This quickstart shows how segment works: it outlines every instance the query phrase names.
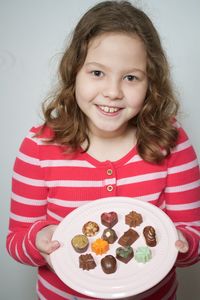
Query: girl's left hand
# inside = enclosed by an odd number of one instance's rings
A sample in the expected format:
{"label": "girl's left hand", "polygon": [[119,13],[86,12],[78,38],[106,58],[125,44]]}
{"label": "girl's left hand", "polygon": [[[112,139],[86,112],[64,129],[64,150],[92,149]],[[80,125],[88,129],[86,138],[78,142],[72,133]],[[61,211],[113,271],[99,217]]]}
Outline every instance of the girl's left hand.
{"label": "girl's left hand", "polygon": [[179,252],[182,253],[186,253],[189,249],[189,245],[186,239],[180,230],[177,229],[179,240],[176,241],[175,245]]}

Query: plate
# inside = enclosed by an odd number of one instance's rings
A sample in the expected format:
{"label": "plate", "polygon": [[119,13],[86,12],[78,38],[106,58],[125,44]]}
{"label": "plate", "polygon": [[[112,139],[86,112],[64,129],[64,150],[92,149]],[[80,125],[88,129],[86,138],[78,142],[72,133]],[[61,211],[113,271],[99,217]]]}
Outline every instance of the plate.
{"label": "plate", "polygon": [[[175,246],[175,242],[178,238],[176,229],[170,218],[159,208],[149,203],[134,198],[124,197],[110,197],[92,201],[78,208],[73,211],[63,219],[54,232],[53,239],[58,240],[62,246],[50,255],[51,261],[55,271],[59,278],[67,285],[78,292],[91,297],[106,299],[117,299],[136,295],[150,289],[162,280],[172,268],[175,262],[178,252]],[[152,254],[152,259],[146,263],[138,263],[134,258],[125,264],[117,260],[117,271],[112,274],[105,274],[102,269],[100,262],[103,257],[108,254],[115,255],[115,249],[120,246],[117,242],[110,246],[110,250],[105,255],[97,255],[91,251],[90,246],[86,253],[91,253],[96,261],[97,268],[87,271],[79,268],[79,255],[73,248],[71,244],[71,239],[77,234],[81,234],[83,225],[89,221],[93,221],[99,224],[100,230],[98,234],[88,239],[90,243],[100,237],[103,231],[106,227],[101,224],[100,217],[103,212],[108,212],[115,211],[118,215],[118,222],[113,228],[119,237],[130,228],[125,223],[125,215],[133,210],[136,211],[142,215],[144,221],[141,225],[134,228],[140,235],[139,239],[132,245],[133,250],[140,246],[144,246],[145,242],[142,232],[145,226],[150,225],[155,228],[157,236],[157,245],[151,248]]]}

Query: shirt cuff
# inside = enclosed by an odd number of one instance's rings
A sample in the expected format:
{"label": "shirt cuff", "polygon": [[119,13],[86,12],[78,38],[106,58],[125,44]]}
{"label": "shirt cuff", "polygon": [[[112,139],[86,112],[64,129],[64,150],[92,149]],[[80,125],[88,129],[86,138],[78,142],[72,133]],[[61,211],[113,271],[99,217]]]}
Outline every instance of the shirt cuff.
{"label": "shirt cuff", "polygon": [[44,258],[40,253],[36,246],[36,236],[39,231],[43,228],[49,225],[55,225],[58,223],[51,221],[38,221],[32,225],[25,239],[25,242],[27,251],[30,255],[35,263],[36,266],[42,266],[47,264],[46,260]]}

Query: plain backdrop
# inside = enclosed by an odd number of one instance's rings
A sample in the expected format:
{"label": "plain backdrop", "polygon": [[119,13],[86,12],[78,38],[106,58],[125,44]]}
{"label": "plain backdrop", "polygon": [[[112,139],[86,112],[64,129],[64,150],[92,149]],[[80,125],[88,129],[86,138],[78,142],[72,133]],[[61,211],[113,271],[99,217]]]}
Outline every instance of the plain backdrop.
{"label": "plain backdrop", "polygon": [[[0,111],[1,145],[0,166],[1,174],[0,189],[1,213],[0,256],[1,277],[0,284],[0,300],[31,300],[36,299],[35,286],[36,270],[32,267],[21,265],[9,257],[5,249],[5,239],[7,232],[9,213],[12,167],[20,144],[30,127],[41,122],[40,105],[56,81],[57,77],[56,73],[58,62],[67,43],[68,37],[78,19],[88,8],[98,2],[93,0],[75,0],[71,1],[63,0],[0,0]],[[181,105],[181,121],[189,136],[196,150],[199,159],[200,156],[200,142],[199,127],[200,101],[199,97],[200,79],[199,73],[200,67],[200,37],[199,33],[200,19],[200,0],[139,0],[132,2],[144,9],[153,21],[159,32],[171,66],[172,75]],[[199,282],[200,274],[200,263],[194,266],[178,271],[180,283],[178,294],[178,300],[200,300],[200,286]]]}

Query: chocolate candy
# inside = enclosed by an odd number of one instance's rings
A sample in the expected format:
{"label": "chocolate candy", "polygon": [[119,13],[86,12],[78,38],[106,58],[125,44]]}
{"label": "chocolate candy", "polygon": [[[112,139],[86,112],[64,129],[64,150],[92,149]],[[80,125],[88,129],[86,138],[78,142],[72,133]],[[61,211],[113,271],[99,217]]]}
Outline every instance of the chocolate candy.
{"label": "chocolate candy", "polygon": [[124,233],[120,238],[118,241],[119,244],[123,246],[129,246],[133,244],[133,242],[134,242],[139,238],[139,234],[134,230],[130,228],[128,231],[124,232]]}
{"label": "chocolate candy", "polygon": [[157,245],[156,237],[156,233],[154,228],[151,226],[146,226],[143,230],[144,237],[147,245],[151,247],[153,247]]}
{"label": "chocolate candy", "polygon": [[110,274],[115,272],[117,269],[117,262],[114,256],[110,255],[106,255],[105,257],[101,259],[101,265],[102,269],[106,274]]}
{"label": "chocolate candy", "polygon": [[101,214],[101,223],[105,226],[111,228],[118,222],[118,218],[117,213],[112,211],[113,212],[110,212],[106,213],[106,212]]}
{"label": "chocolate candy", "polygon": [[134,255],[133,248],[130,246],[126,246],[128,247],[118,247],[116,250],[116,258],[122,262],[124,263],[128,263],[133,257]]}
{"label": "chocolate candy", "polygon": [[84,234],[89,237],[91,237],[97,234],[99,230],[99,227],[97,223],[92,221],[88,221],[88,222],[84,224],[82,230],[83,234]]}
{"label": "chocolate candy", "polygon": [[92,255],[90,254],[83,254],[79,256],[79,267],[83,269],[83,270],[87,270],[94,269],[96,266],[96,264]]}
{"label": "chocolate candy", "polygon": [[109,228],[107,228],[103,231],[102,238],[103,239],[109,243],[109,244],[113,244],[117,239],[117,237],[116,233],[113,229]]}
{"label": "chocolate candy", "polygon": [[73,247],[76,252],[81,253],[85,252],[88,248],[89,244],[89,240],[88,239],[85,235],[81,234],[77,234],[79,235],[74,236],[71,241],[71,243]]}
{"label": "chocolate candy", "polygon": [[125,223],[131,227],[135,227],[140,225],[143,222],[142,215],[134,211],[131,211],[130,213],[125,216]]}

